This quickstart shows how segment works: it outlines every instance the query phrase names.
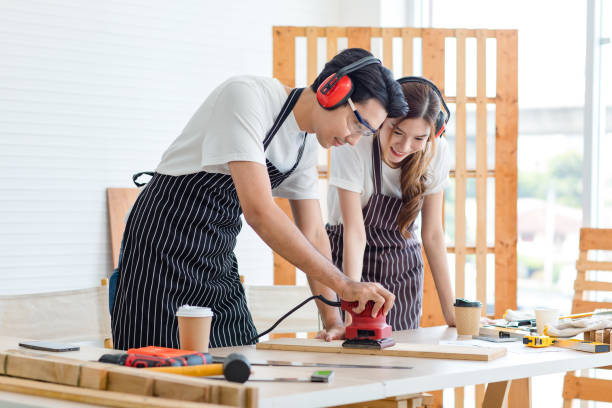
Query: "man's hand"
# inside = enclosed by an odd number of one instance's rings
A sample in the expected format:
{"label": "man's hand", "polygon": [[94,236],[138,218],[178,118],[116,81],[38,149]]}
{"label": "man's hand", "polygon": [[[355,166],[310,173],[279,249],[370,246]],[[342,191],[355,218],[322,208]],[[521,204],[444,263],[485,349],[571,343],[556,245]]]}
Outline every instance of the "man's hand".
{"label": "man's hand", "polygon": [[339,292],[341,299],[349,302],[358,301],[359,303],[357,307],[352,310],[357,314],[363,312],[368,301],[373,301],[374,305],[372,309],[372,317],[376,317],[382,307],[384,317],[393,306],[396,297],[379,283],[365,282],[357,282],[349,279],[345,279]]}

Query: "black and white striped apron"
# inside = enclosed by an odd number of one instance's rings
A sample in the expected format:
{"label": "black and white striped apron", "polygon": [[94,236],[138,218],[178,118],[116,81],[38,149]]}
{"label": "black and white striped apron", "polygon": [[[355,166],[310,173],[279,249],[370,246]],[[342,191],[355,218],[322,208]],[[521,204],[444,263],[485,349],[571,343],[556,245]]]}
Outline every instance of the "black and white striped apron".
{"label": "black and white striped apron", "polygon": [[[156,173],[136,200],[129,217],[123,239],[123,250],[112,316],[112,332],[115,348],[122,349],[146,346],[179,347],[176,312],[182,304],[209,307],[214,311],[210,342],[211,348],[244,345],[257,334],[247,305],[244,290],[239,277],[237,260],[234,251],[237,236],[241,228],[241,208],[231,175],[216,173],[199,172],[194,174],[172,176]],[[303,89],[293,89],[263,142],[265,150],[295,105]],[[266,165],[272,188],[276,188],[295,170],[303,154],[306,138],[305,133],[296,162],[288,172],[282,173],[266,158]]]}
{"label": "black and white striped apron", "polygon": [[[397,224],[397,219],[402,203],[401,199],[382,194],[382,163],[379,142],[377,137],[373,142],[372,150],[374,191],[363,210],[363,215],[367,241],[363,261],[362,281],[380,283],[397,297],[395,303],[387,317],[387,322],[396,330],[414,329],[419,327],[422,304],[423,273],[424,269],[420,242],[416,239],[403,237]],[[333,225],[327,224],[326,229],[330,239],[333,261],[338,268],[342,270],[343,260],[343,224]],[[414,222],[409,228],[414,237]]]}

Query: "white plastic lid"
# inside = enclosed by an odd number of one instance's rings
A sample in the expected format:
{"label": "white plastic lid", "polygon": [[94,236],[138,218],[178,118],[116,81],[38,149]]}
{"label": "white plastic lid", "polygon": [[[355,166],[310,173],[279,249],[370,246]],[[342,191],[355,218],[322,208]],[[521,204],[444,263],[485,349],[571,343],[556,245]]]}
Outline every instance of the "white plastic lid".
{"label": "white plastic lid", "polygon": [[176,314],[177,317],[211,317],[215,315],[210,308],[206,307],[202,307],[186,305],[182,305],[178,310]]}

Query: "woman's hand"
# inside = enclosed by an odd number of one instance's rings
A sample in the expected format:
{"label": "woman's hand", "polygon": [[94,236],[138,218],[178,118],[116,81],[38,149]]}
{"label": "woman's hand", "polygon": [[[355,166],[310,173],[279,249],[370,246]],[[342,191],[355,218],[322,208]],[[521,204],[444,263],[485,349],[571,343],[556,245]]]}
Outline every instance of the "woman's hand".
{"label": "woman's hand", "polygon": [[322,330],[318,333],[316,337],[318,339],[323,339],[326,341],[339,340],[345,338],[345,326],[342,324],[338,324]]}

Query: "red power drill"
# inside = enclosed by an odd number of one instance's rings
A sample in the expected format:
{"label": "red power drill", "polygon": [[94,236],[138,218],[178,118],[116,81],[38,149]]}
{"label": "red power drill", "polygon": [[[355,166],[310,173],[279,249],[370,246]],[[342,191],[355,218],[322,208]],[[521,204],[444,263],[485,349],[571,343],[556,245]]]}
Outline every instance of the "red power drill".
{"label": "red power drill", "polygon": [[391,337],[392,331],[392,327],[386,323],[386,319],[381,308],[376,317],[372,317],[373,301],[368,301],[364,310],[361,313],[357,314],[352,310],[360,304],[357,301],[349,302],[341,300],[341,308],[352,315],[352,323],[346,329],[345,336],[347,340],[341,346],[351,348],[366,348],[381,349],[393,346],[395,343]]}
{"label": "red power drill", "polygon": [[106,354],[100,357],[99,362],[110,363],[139,368],[152,367],[177,366],[185,366],[209,364],[213,363],[211,354],[192,351],[151,346],[135,349],[129,349],[127,353],[117,354]]}

